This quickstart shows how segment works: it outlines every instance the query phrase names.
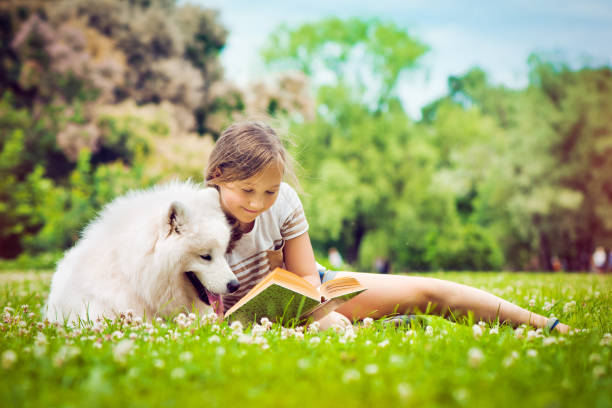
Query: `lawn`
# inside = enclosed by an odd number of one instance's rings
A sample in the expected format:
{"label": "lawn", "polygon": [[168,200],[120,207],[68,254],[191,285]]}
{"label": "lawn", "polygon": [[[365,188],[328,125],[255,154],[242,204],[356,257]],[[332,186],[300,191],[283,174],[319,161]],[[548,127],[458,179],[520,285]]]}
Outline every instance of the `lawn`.
{"label": "lawn", "polygon": [[78,328],[56,327],[40,320],[50,281],[50,273],[0,272],[0,407],[86,407],[109,406],[136,407],[246,406],[353,407],[403,406],[426,407],[612,407],[612,277],[572,274],[492,273],[439,273],[427,275],[469,284],[492,292],[537,313],[555,316],[576,328],[569,335],[546,334],[528,327],[513,327],[464,319],[458,323],[428,315],[422,325],[395,327],[376,322],[358,323],[353,330],[318,332],[314,328],[283,328],[265,324],[242,328],[237,325],[217,324],[207,317],[180,315],[169,321],[143,322],[129,315],[112,322],[101,322]]}

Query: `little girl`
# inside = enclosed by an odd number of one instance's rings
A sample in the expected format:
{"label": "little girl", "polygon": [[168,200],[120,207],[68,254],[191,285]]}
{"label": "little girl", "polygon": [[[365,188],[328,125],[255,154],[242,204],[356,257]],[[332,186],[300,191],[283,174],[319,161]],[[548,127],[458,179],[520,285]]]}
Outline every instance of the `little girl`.
{"label": "little girl", "polygon": [[234,123],[222,133],[211,154],[206,173],[207,184],[218,189],[222,207],[234,225],[233,244],[226,257],[241,285],[238,291],[223,298],[225,309],[230,307],[278,265],[302,277],[316,286],[336,276],[354,276],[369,289],[349,301],[320,321],[323,328],[336,324],[347,325],[352,321],[368,317],[377,318],[394,314],[427,309],[441,315],[451,314],[458,315],[472,311],[477,319],[489,321],[498,319],[515,325],[526,323],[533,326],[567,332],[569,327],[559,322],[531,312],[484,291],[464,285],[434,278],[349,272],[328,271],[323,275],[315,260],[308,232],[308,226],[302,205],[295,191],[281,180],[287,177],[295,179],[290,156],[272,128],[265,124],[256,122]]}

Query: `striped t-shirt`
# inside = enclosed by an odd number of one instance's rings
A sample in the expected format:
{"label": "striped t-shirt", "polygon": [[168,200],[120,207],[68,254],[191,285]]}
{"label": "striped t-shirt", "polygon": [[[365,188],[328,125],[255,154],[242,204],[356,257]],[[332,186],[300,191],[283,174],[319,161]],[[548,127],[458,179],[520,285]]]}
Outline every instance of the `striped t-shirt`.
{"label": "striped t-shirt", "polygon": [[240,283],[239,291],[223,296],[225,311],[241,298],[265,276],[275,268],[284,266],[282,252],[285,241],[297,237],[308,230],[308,225],[301,202],[296,192],[287,183],[281,183],[276,201],[268,210],[258,216],[251,231],[242,235],[226,258],[230,266]]}

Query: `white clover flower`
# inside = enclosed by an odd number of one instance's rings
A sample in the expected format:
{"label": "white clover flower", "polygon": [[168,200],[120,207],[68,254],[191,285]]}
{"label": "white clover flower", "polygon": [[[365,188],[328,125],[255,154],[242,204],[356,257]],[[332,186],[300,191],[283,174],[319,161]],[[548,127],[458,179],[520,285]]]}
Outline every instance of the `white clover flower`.
{"label": "white clover flower", "polygon": [[143,324],[143,320],[142,317],[138,316],[134,318],[134,324],[137,326],[139,326]]}
{"label": "white clover flower", "polygon": [[161,369],[165,367],[165,363],[164,360],[160,359],[155,359],[153,363],[154,367],[158,369]]}
{"label": "white clover flower", "polygon": [[563,313],[567,314],[575,309],[576,303],[575,301],[566,302],[563,308]]}
{"label": "white clover flower", "polygon": [[494,327],[489,330],[489,334],[499,334],[499,326],[496,326]]}
{"label": "white clover flower", "polygon": [[548,311],[550,311],[554,305],[554,303],[550,302],[545,302],[544,307],[543,305],[543,310]]}
{"label": "white clover flower", "polygon": [[161,317],[157,317],[155,320],[155,323],[159,325],[161,325],[163,323],[163,319]]}
{"label": "white clover flower", "polygon": [[373,364],[369,364],[364,367],[364,372],[369,375],[374,375],[378,373],[379,369],[378,365],[371,363]]}
{"label": "white clover flower", "polygon": [[532,330],[529,330],[527,333],[527,340],[530,341],[537,337],[537,335],[536,331]]}
{"label": "white clover flower", "polygon": [[412,329],[410,329],[405,333],[406,337],[410,337],[416,334],[415,333]]}
{"label": "white clover flower", "polygon": [[33,349],[33,355],[38,358],[39,358],[45,355],[47,351],[47,347],[44,343],[43,345],[35,345]]}
{"label": "white clover flower", "polygon": [[532,357],[536,357],[538,353],[537,352],[535,349],[528,349],[526,353],[528,355],[526,356]]}
{"label": "white clover flower", "polygon": [[464,401],[468,398],[469,394],[469,392],[467,389],[463,388],[458,388],[460,389],[456,389],[453,393],[454,398],[458,401]]}
{"label": "white clover flower", "polygon": [[43,333],[39,332],[35,338],[35,344],[40,346],[41,345],[46,345],[48,344],[48,340],[46,336]]}
{"label": "white clover flower", "polygon": [[433,327],[428,325],[425,330],[425,334],[428,336],[433,336]]}
{"label": "white clover flower", "polygon": [[175,380],[180,380],[186,377],[186,372],[183,368],[179,367],[177,367],[171,370],[170,377]]}
{"label": "white clover flower", "polygon": [[252,337],[252,344],[263,345],[267,345],[267,339],[264,337]]}
{"label": "white clover flower", "polygon": [[542,341],[543,346],[547,346],[558,343],[557,342],[557,338],[555,337],[545,337]]}
{"label": "white clover flower", "polygon": [[401,355],[393,354],[389,357],[389,360],[390,364],[395,365],[401,365],[404,363],[404,359]]}
{"label": "white clover flower", "polygon": [[226,352],[225,348],[221,346],[218,346],[215,350],[216,355],[221,356],[223,356]]}
{"label": "white clover flower", "polygon": [[111,338],[114,340],[116,340],[120,339],[124,337],[124,333],[121,331],[117,330],[111,334]]}
{"label": "white clover flower", "polygon": [[267,330],[269,330],[272,326],[273,325],[271,321],[266,317],[262,317],[260,320],[260,324]]}
{"label": "white clover flower", "polygon": [[588,361],[591,362],[600,362],[601,360],[601,355],[597,353],[593,353],[589,356]]}
{"label": "white clover flower", "polygon": [[487,325],[486,324],[484,321],[480,320],[478,323],[479,326],[483,328]]}
{"label": "white clover flower", "polygon": [[363,319],[363,327],[369,327],[373,324],[374,320],[374,319],[370,317],[367,317]]}
{"label": "white clover flower", "polygon": [[606,368],[605,367],[601,365],[598,365],[593,368],[593,376],[597,378],[599,378],[603,376],[606,372]]}
{"label": "white clover flower", "polygon": [[413,391],[410,385],[406,383],[399,383],[396,389],[399,397],[403,399],[409,398],[412,395]]}
{"label": "white clover flower", "polygon": [[535,306],[536,302],[537,301],[533,298],[529,300],[529,307],[533,308]]}
{"label": "white clover flower", "polygon": [[209,343],[219,343],[220,341],[220,337],[217,335],[213,335],[208,338]]}
{"label": "white clover flower", "polygon": [[319,332],[320,328],[320,323],[317,321],[315,321],[308,325],[307,332],[311,334],[315,334]]}
{"label": "white clover flower", "polygon": [[230,326],[230,329],[234,332],[241,333],[243,330],[243,326],[241,322],[236,320],[237,321],[232,322]]}
{"label": "white clover flower", "polygon": [[179,355],[179,360],[182,362],[188,362],[192,361],[193,357],[193,354],[187,350]]}
{"label": "white clover flower", "polygon": [[196,320],[196,314],[192,312],[190,314],[189,312],[188,318],[189,320],[194,321]]}
{"label": "white clover flower", "polygon": [[316,345],[320,343],[321,339],[318,337],[312,337],[309,341],[310,344]]}
{"label": "white clover flower", "polygon": [[471,348],[468,352],[468,363],[471,367],[475,368],[479,366],[482,362],[484,359],[484,355],[482,351],[478,348]]}
{"label": "white clover flower", "polygon": [[510,355],[503,360],[503,364],[506,368],[507,367],[511,366],[514,362],[516,360],[519,358],[519,353],[516,351],[512,351]]}
{"label": "white clover flower", "polygon": [[605,333],[602,337],[602,338],[599,344],[602,346],[609,346],[611,343],[612,345],[612,334],[608,333]]}
{"label": "white clover flower", "polygon": [[524,328],[520,327],[519,327],[514,330],[514,335],[516,338],[521,339],[524,337]]}
{"label": "white clover flower", "polygon": [[125,364],[127,355],[131,352],[134,347],[134,341],[128,339],[124,339],[118,343],[113,347],[113,357],[115,361],[121,364]]}
{"label": "white clover flower", "polygon": [[472,326],[473,336],[477,339],[481,337],[483,333],[482,326],[478,325],[474,325]]}
{"label": "white clover flower", "polygon": [[352,381],[357,381],[360,379],[361,375],[356,369],[349,369],[344,372],[344,373],[342,377],[342,381],[345,383],[354,382]]}
{"label": "white clover flower", "polygon": [[54,366],[59,367],[63,365],[67,361],[81,353],[79,348],[67,346],[62,346],[57,352],[54,356],[52,360]]}
{"label": "white clover flower", "polygon": [[138,334],[135,332],[131,332],[129,336],[127,337],[132,340],[136,340],[138,338]]}
{"label": "white clover flower", "polygon": [[219,319],[218,315],[214,312],[210,312],[210,313],[203,315],[200,319],[200,324],[203,325],[208,325],[215,324]]}
{"label": "white clover flower", "polygon": [[251,331],[253,335],[253,336],[257,336],[259,337],[264,335],[267,330],[264,326],[260,325],[255,323],[252,327]]}
{"label": "white clover flower", "polygon": [[[17,362],[18,358],[18,357],[17,353],[12,350],[6,350],[2,353],[1,360],[1,364],[3,369],[9,369]],[[6,312],[6,307],[5,310]]]}
{"label": "white clover flower", "polygon": [[340,334],[344,333],[345,329],[345,328],[344,324],[340,323],[333,323],[330,328],[337,333]]}
{"label": "white clover flower", "polygon": [[390,343],[391,342],[387,339],[384,340],[379,343],[378,342],[378,347],[381,348],[387,347]]}
{"label": "white clover flower", "polygon": [[305,358],[300,358],[296,363],[297,367],[303,370],[310,368],[311,362],[309,359]]}
{"label": "white clover flower", "polygon": [[354,341],[355,337],[356,339],[356,334],[354,331],[352,326],[347,326],[341,340],[348,341]]}

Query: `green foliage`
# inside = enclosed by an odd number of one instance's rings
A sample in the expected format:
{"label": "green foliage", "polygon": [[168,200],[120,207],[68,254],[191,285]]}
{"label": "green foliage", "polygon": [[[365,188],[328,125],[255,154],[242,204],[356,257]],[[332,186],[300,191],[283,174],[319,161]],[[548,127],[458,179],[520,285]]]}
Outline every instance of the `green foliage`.
{"label": "green foliage", "polygon": [[376,21],[331,19],[291,28],[281,27],[272,35],[263,56],[271,67],[297,68],[310,75],[317,87],[317,118],[311,123],[296,123],[291,131],[297,136],[296,156],[307,172],[304,183],[311,196],[304,199],[314,244],[323,253],[328,246],[338,246],[349,261],[367,269],[378,256],[391,257],[396,267],[414,269],[496,269],[500,267],[550,269],[553,256],[559,256],[568,269],[586,271],[595,245],[612,246],[612,189],[608,175],[612,173],[612,136],[608,124],[611,115],[612,73],[609,67],[571,70],[566,65],[535,56],[530,58],[530,87],[519,91],[489,84],[486,73],[477,67],[460,76],[449,77],[449,94],[424,109],[421,124],[411,123],[392,94],[405,70],[414,67],[426,48],[396,27]]}
{"label": "green foliage", "polygon": [[[472,268],[494,269],[501,266],[503,259],[498,245],[483,228],[469,226],[469,210],[462,210],[456,203],[469,195],[471,186],[481,178],[481,171],[474,167],[475,160],[487,155],[479,146],[493,140],[497,128],[494,122],[475,110],[465,110],[451,102],[439,107],[434,126],[419,126],[410,120],[392,94],[402,71],[415,66],[418,58],[425,50],[419,43],[394,26],[372,21],[330,19],[289,30],[285,27],[272,36],[271,45],[264,55],[270,64],[292,64],[317,78],[322,68],[333,71],[337,80],[334,85],[323,85],[318,88],[318,115],[313,122],[295,124],[291,132],[296,135],[295,155],[307,174],[302,179],[309,196],[303,199],[311,225],[310,234],[314,244],[321,252],[331,245],[338,247],[349,262],[356,263],[362,269],[370,269],[375,259],[382,257],[391,259],[397,269]],[[374,94],[378,109],[372,110],[369,103],[343,79],[356,62],[351,55],[366,44],[369,67],[385,85]],[[403,64],[389,51],[397,47],[402,48]],[[472,197],[465,203],[468,209],[471,205]]]}
{"label": "green foliage", "polygon": [[[6,94],[0,104],[2,126],[0,133],[0,245],[2,258],[13,258],[26,251],[24,264],[28,264],[28,255],[46,252],[55,253],[69,247],[76,241],[79,232],[104,204],[130,188],[144,187],[156,180],[143,174],[142,161],[146,151],[144,142],[135,136],[129,126],[120,127],[112,126],[113,121],[109,118],[107,128],[109,144],[106,148],[108,152],[115,148],[115,154],[121,153],[131,167],[119,161],[102,164],[100,153],[95,160],[87,149],[82,149],[75,167],[66,179],[58,177],[58,168],[53,166],[54,151],[45,151],[42,140],[32,149],[28,148],[37,136],[48,137],[49,125],[42,120],[35,120],[26,109],[16,109],[11,106],[11,94]],[[46,120],[52,123],[57,118],[51,114]],[[57,149],[56,145],[49,140],[49,147]]]}
{"label": "green foliage", "polygon": [[365,98],[374,104],[375,109],[385,108],[397,85],[402,73],[416,66],[416,62],[429,48],[409,35],[405,30],[392,23],[373,20],[328,18],[317,22],[304,24],[295,29],[283,25],[270,35],[268,43],[262,51],[263,58],[270,66],[285,69],[297,69],[309,75],[317,82],[331,82],[322,78],[331,76],[333,85],[348,84],[350,91],[356,93],[356,97]]}
{"label": "green foliage", "polygon": [[[219,25],[217,12],[192,5],[180,5],[172,0],[129,1],[107,0],[93,2],[75,1],[10,3],[0,6],[0,96],[0,199],[0,258],[14,258],[21,254],[24,261],[45,251],[53,253],[64,250],[76,240],[80,230],[106,202],[130,188],[143,188],[165,176],[200,176],[211,144],[190,131],[212,132],[201,113],[213,109],[210,87],[222,78],[217,56],[225,44],[226,30]],[[151,118],[150,111],[129,108],[127,113],[114,111],[111,106],[120,103],[119,109],[149,102],[161,105],[155,113],[162,117]],[[166,162],[170,160],[176,161],[171,167]],[[197,160],[198,171],[192,170]]]}
{"label": "green foliage", "polygon": [[42,198],[43,202],[39,211],[44,225],[37,234],[29,237],[24,237],[24,247],[31,253],[37,253],[57,250],[57,248],[67,248],[73,245],[79,237],[79,233],[84,227],[99,211],[103,206],[114,198],[130,189],[146,187],[148,183],[143,177],[142,168],[137,166],[130,168],[119,162],[93,167],[91,163],[91,153],[84,149],[79,156],[76,169],[70,175],[68,185],[51,189]]}

